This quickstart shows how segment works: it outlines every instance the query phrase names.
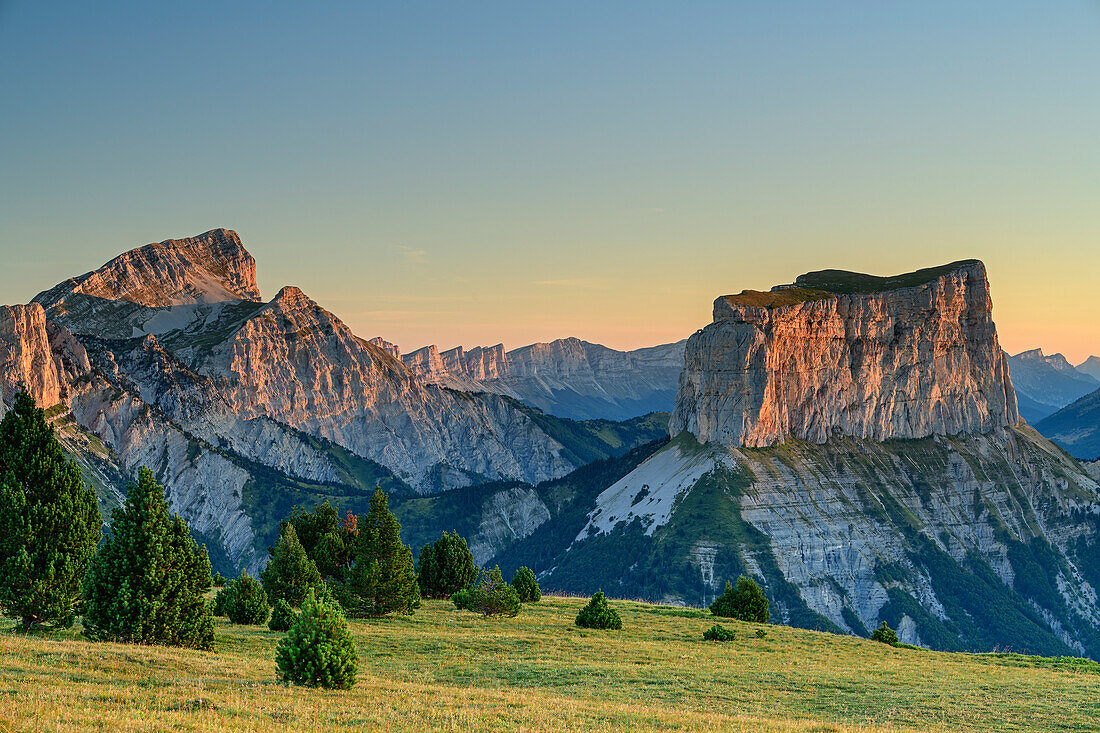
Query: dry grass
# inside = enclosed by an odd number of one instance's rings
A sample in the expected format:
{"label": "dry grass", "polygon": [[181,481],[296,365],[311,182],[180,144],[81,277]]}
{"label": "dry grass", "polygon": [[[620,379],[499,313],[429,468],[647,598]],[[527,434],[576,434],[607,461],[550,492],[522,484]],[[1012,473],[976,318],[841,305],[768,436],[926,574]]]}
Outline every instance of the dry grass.
{"label": "dry grass", "polygon": [[26,637],[0,631],[0,730],[79,731],[453,730],[564,731],[665,730],[676,731],[1095,730],[1100,720],[1100,674],[1096,665],[1076,665],[1019,657],[951,654],[895,649],[863,640],[771,626],[765,639],[756,638],[753,625],[728,622],[738,639],[726,644],[704,642],[700,635],[714,620],[701,613],[622,601],[613,602],[624,618],[623,632],[582,631],[571,623],[583,600],[554,597],[527,608],[518,618],[488,622],[443,602],[429,602],[413,617],[351,622],[362,660],[359,683],[349,692],[331,692],[284,686],[276,680],[273,657],[280,635],[257,627],[219,626],[216,653],[83,642],[75,633]]}

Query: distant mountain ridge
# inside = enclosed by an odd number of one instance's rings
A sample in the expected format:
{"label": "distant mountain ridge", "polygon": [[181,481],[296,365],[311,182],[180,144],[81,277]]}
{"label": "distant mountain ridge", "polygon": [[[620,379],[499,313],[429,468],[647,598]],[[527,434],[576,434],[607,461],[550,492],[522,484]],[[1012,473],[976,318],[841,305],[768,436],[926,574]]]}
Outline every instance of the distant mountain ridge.
{"label": "distant mountain ridge", "polygon": [[1100,461],[1100,387],[1098,389],[1080,398],[1040,421],[1035,426],[1038,431],[1058,444],[1079,460]]}
{"label": "distant mountain ridge", "polygon": [[623,420],[656,411],[671,411],[687,340],[624,352],[574,338],[566,338],[505,351],[503,344],[466,350],[460,347],[441,352],[433,345],[399,356],[413,372],[428,382],[469,392],[488,392],[513,397],[553,415],[579,420],[596,419]]}
{"label": "distant mountain ridge", "polygon": [[1010,356],[1006,355],[1018,397],[1020,414],[1027,421],[1034,424],[1084,395],[1100,387],[1100,381],[1090,374],[1072,366],[1062,354],[1045,355],[1041,349],[1036,348]]}

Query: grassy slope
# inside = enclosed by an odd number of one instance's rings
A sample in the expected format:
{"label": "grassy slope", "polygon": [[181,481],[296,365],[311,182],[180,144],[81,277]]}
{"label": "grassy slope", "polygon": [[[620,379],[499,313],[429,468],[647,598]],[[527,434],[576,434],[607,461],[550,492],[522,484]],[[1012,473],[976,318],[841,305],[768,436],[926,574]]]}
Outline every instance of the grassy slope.
{"label": "grassy slope", "polygon": [[260,628],[219,625],[216,653],[84,642],[68,631],[62,640],[0,633],[0,730],[449,730],[695,730],[840,731],[847,730],[1093,731],[1100,714],[1100,665],[1079,660],[955,654],[891,648],[865,640],[782,627],[769,627],[766,639],[755,638],[753,625],[727,621],[738,637],[726,645],[702,641],[701,632],[713,622],[707,613],[614,600],[624,620],[623,632],[582,631],[571,623],[583,600],[556,597],[526,608],[516,620],[486,621],[443,602],[428,602],[416,616],[350,623],[362,660],[358,684],[348,693],[283,687],[276,679],[272,655],[281,635]]}

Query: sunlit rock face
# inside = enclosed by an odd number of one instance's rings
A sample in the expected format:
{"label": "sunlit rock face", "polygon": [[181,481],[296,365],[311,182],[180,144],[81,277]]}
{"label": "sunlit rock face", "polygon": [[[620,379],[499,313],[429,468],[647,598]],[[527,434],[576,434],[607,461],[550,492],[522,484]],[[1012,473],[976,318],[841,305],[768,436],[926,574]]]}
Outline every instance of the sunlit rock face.
{"label": "sunlit rock face", "polygon": [[1015,394],[993,320],[989,286],[983,263],[972,260],[894,278],[877,278],[836,271],[805,274],[792,286],[781,286],[768,293],[745,292],[715,300],[713,322],[689,339],[670,433],[690,432],[700,441],[755,447],[776,445],[792,437],[823,444],[834,433],[875,440],[925,437],[936,434],[989,433],[1019,422]]}
{"label": "sunlit rock face", "polygon": [[73,381],[89,369],[88,357],[82,345],[65,329],[47,321],[42,307],[36,304],[0,307],[0,416],[11,405],[16,392],[27,391],[41,408],[50,408],[62,402],[70,390]]}

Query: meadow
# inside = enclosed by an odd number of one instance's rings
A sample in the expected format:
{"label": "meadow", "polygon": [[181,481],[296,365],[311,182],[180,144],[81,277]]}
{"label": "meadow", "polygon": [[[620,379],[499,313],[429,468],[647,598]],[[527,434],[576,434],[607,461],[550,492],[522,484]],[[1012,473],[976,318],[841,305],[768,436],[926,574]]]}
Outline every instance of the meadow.
{"label": "meadow", "polygon": [[289,687],[277,679],[273,652],[282,635],[260,627],[234,626],[219,618],[215,652],[84,642],[77,629],[42,634],[16,635],[9,624],[0,629],[0,731],[267,731],[394,730],[581,731],[654,730],[677,731],[804,731],[989,730],[1095,731],[1100,725],[1100,664],[1080,659],[949,653],[891,647],[866,640],[778,626],[721,621],[737,638],[725,643],[703,641],[702,634],[716,619],[702,611],[613,600],[625,624],[620,632],[586,631],[572,623],[584,599],[547,596],[512,619],[487,620],[442,601],[427,601],[415,615],[349,622],[361,659],[358,683],[348,692]]}

